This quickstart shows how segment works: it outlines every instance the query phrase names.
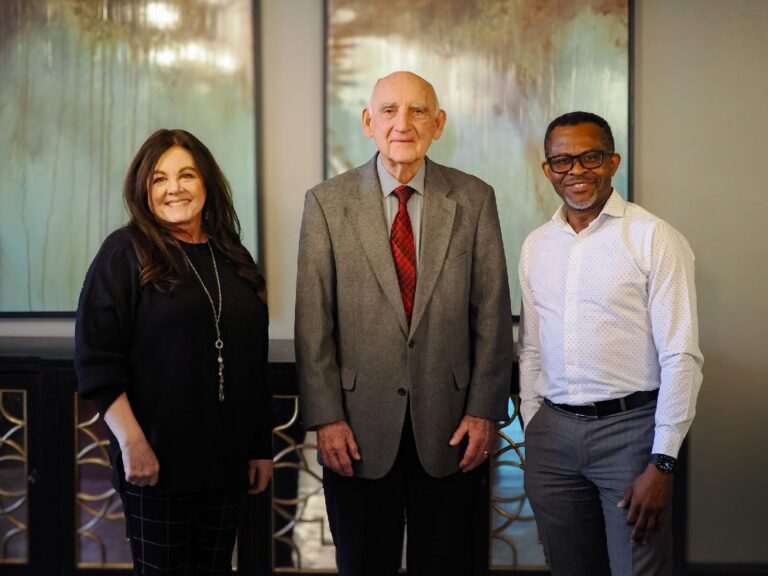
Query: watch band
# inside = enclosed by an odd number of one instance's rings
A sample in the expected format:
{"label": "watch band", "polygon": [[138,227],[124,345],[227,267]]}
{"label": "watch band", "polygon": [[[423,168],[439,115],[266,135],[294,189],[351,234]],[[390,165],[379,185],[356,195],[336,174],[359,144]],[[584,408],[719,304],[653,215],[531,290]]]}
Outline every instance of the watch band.
{"label": "watch band", "polygon": [[651,454],[650,463],[652,464],[660,470],[665,473],[670,473],[674,472],[677,460],[676,458],[663,454],[657,453]]}

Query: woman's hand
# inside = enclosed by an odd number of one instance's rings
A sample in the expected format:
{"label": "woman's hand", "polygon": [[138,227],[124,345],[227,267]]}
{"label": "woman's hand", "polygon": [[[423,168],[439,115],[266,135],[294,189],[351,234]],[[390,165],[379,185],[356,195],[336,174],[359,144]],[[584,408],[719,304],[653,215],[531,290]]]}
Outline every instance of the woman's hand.
{"label": "woman's hand", "polygon": [[137,486],[153,486],[157,484],[159,473],[159,463],[155,455],[134,415],[126,394],[122,393],[109,407],[104,414],[104,420],[117,439],[122,452],[122,459],[126,477],[126,481]]}
{"label": "woman's hand", "polygon": [[255,459],[248,462],[248,476],[251,487],[248,491],[249,494],[256,494],[264,491],[272,477],[273,471],[273,461],[270,459]]}
{"label": "woman's hand", "polygon": [[141,437],[125,445],[121,446],[122,452],[122,457],[126,481],[137,486],[154,486],[157,484],[159,475],[159,463],[154,452],[142,433]]}

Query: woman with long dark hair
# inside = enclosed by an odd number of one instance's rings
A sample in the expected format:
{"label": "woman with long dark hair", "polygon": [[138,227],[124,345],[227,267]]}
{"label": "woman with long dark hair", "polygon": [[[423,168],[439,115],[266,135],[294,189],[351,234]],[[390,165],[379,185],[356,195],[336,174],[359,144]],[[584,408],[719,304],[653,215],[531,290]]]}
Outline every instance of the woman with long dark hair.
{"label": "woman with long dark hair", "polygon": [[245,490],[264,491],[272,475],[271,444],[271,396],[266,380],[268,325],[264,278],[240,239],[240,228],[228,182],[207,147],[186,130],[162,130],[153,133],[132,160],[124,183],[124,201],[130,215],[130,223],[106,237],[86,276],[77,311],[75,364],[80,395],[96,404],[109,428],[114,485],[122,497],[136,574],[229,574],[236,531],[236,512]]}

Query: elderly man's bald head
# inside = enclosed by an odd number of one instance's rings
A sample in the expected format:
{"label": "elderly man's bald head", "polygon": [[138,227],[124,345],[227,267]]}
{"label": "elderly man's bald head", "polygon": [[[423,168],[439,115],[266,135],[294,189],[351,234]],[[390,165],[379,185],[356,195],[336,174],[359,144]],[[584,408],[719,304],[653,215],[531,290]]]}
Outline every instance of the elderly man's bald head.
{"label": "elderly man's bald head", "polygon": [[410,71],[395,71],[377,80],[372,91],[369,101],[369,110],[372,105],[373,101],[378,89],[384,86],[388,83],[406,80],[411,81],[417,84],[421,84],[430,100],[431,107],[436,115],[439,110],[439,100],[433,85],[422,77]]}

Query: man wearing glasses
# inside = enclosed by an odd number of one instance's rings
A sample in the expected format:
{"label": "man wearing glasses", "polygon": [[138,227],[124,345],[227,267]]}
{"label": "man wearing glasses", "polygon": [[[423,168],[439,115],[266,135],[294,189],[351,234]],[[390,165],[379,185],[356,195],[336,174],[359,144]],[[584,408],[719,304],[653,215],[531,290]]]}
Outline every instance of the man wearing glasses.
{"label": "man wearing glasses", "polygon": [[563,203],[551,220],[530,234],[522,248],[519,270],[523,299],[521,330],[521,409],[526,431],[525,487],[534,511],[552,575],[665,575],[672,574],[671,487],[677,454],[694,416],[703,360],[699,349],[693,255],[685,238],[668,224],[633,203],[625,202],[610,182],[620,163],[609,124],[603,118],[587,112],[572,112],[553,120],[546,131],[544,172]]}

